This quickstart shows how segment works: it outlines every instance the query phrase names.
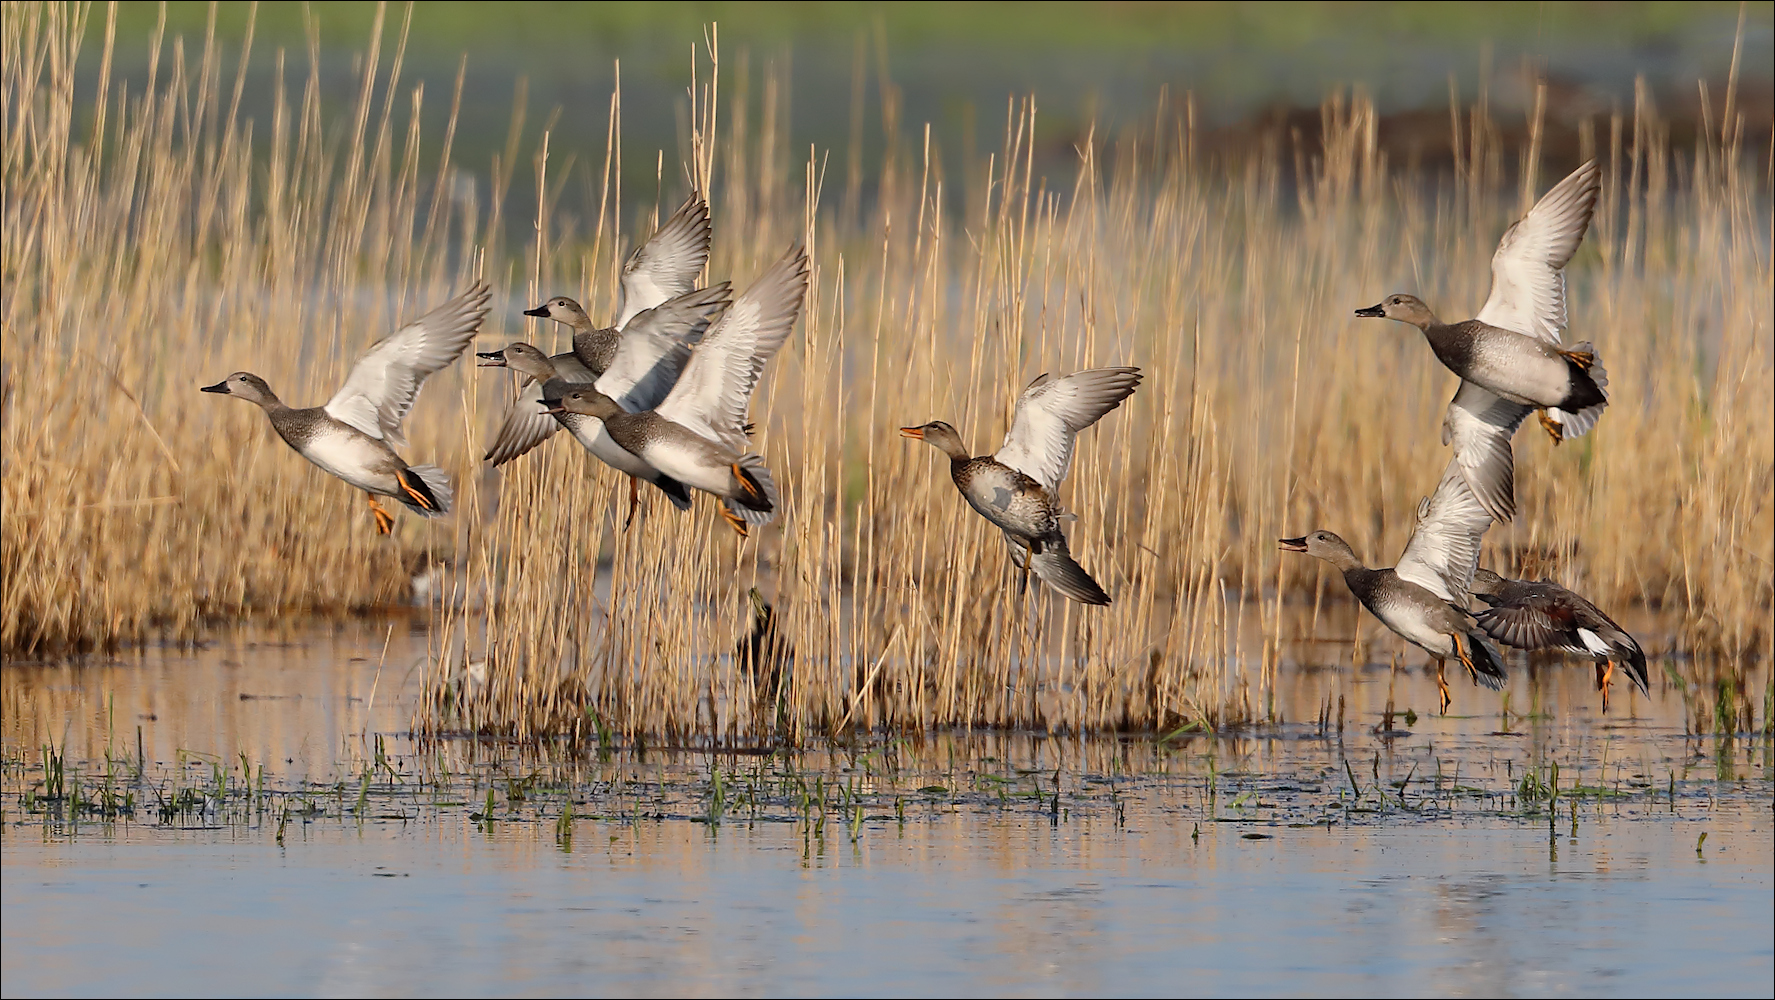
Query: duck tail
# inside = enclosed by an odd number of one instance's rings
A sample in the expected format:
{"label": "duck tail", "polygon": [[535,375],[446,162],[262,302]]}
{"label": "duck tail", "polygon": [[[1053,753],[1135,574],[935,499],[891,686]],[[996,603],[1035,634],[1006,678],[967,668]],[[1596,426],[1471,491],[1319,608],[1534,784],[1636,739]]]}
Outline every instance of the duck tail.
{"label": "duck tail", "polygon": [[1028,556],[1029,570],[1050,587],[1068,599],[1088,605],[1103,606],[1110,604],[1111,599],[1092,577],[1071,557],[1064,539],[1043,542],[1039,552],[1033,552]]}
{"label": "duck tail", "polygon": [[411,510],[423,516],[432,517],[448,513],[453,495],[448,474],[438,467],[426,465],[401,469],[396,474],[402,491],[394,496]]}
{"label": "duck tail", "polygon": [[1627,641],[1624,645],[1625,661],[1630,676],[1643,694],[1649,695],[1649,677],[1645,655],[1636,642],[1627,636]]}
{"label": "duck tail", "polygon": [[687,510],[691,508],[692,504],[691,496],[687,487],[677,480],[662,473],[651,482],[664,493],[675,507],[680,510]]}
{"label": "duck tail", "polygon": [[[1573,389],[1562,408],[1550,408],[1547,412],[1550,420],[1560,425],[1562,439],[1575,438],[1587,433],[1595,424],[1608,404],[1608,375],[1590,343],[1584,342],[1574,346],[1571,352],[1565,352],[1572,377]],[[1582,364],[1572,359],[1572,355],[1581,355],[1591,358],[1590,364]]]}
{"label": "duck tail", "polygon": [[[746,499],[723,498],[722,502],[730,511],[751,526],[759,526],[770,523],[774,519],[781,502],[781,495],[763,458],[756,454],[748,453],[740,458],[735,467],[736,474],[742,477],[744,486],[756,493]],[[761,496],[763,501],[755,499]]]}
{"label": "duck tail", "polygon": [[1507,683],[1508,675],[1499,655],[1486,640],[1484,632],[1478,629],[1466,633],[1469,654],[1474,670],[1473,679],[1475,683],[1490,690],[1502,690]]}

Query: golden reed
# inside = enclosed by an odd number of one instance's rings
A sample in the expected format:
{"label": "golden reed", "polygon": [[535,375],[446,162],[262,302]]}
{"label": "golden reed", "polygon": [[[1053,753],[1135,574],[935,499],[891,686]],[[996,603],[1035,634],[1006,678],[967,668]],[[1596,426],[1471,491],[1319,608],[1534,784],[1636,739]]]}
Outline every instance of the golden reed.
{"label": "golden reed", "polygon": [[[1395,558],[1446,459],[1437,430],[1454,381],[1407,327],[1359,322],[1350,311],[1391,290],[1413,290],[1451,316],[1481,303],[1498,234],[1559,172],[1542,166],[1539,116],[1523,149],[1507,150],[1485,105],[1451,108],[1452,172],[1401,170],[1378,150],[1376,109],[1360,95],[1327,100],[1318,135],[1278,135],[1246,155],[1215,152],[1192,127],[1188,104],[1163,106],[1148,128],[1081,138],[1069,183],[1038,175],[1034,104],[1012,104],[1002,144],[947,175],[929,129],[905,136],[891,112],[877,198],[866,201],[854,147],[841,193],[825,151],[788,148],[786,73],[767,68],[759,101],[705,50],[687,116],[683,173],[711,195],[716,233],[710,277],[744,286],[791,243],[806,241],[815,265],[803,322],[754,397],[755,439],[786,493],[778,522],[741,543],[701,500],[688,516],[655,501],[623,532],[626,486],[563,437],[495,473],[477,461],[513,386],[462,363],[430,381],[409,423],[410,458],[450,468],[459,485],[456,516],[437,525],[405,517],[391,540],[376,536],[356,497],[291,454],[247,407],[214,406],[195,386],[247,366],[296,402],[327,397],[364,345],[480,273],[496,287],[482,346],[557,337],[518,313],[551,293],[574,294],[606,316],[622,256],[688,185],[622,184],[618,93],[603,136],[524,131],[522,117],[479,188],[450,158],[460,77],[441,150],[419,142],[424,85],[399,78],[405,26],[385,53],[378,23],[351,106],[323,111],[317,79],[279,95],[270,121],[248,121],[237,110],[246,54],[148,39],[157,58],[146,91],[112,82],[113,31],[88,29],[86,6],[7,4],[4,23],[3,581],[0,643],[13,656],[199,636],[210,621],[295,611],[337,613],[405,601],[414,574],[425,573],[435,649],[418,728],[589,737],[600,731],[740,741],[875,726],[1166,727],[1273,719],[1276,670],[1326,598],[1344,600],[1310,561],[1279,559],[1273,539],[1327,526],[1378,565]],[[1581,123],[1580,142],[1606,171],[1597,221],[1571,268],[1572,336],[1599,344],[1615,400],[1595,433],[1554,450],[1540,434],[1518,435],[1518,519],[1487,535],[1484,566],[1561,578],[1608,608],[1642,605],[1667,613],[1647,648],[1742,661],[1770,657],[1772,512],[1771,189],[1731,105],[1681,150],[1643,92],[1630,113]],[[956,497],[938,458],[894,433],[903,424],[948,419],[977,452],[996,448],[1018,391],[1037,373],[1138,364],[1147,378],[1133,398],[1081,438],[1066,497],[1073,553],[1116,598],[1105,610],[1019,593],[1000,539]],[[569,153],[589,163],[596,210],[579,219],[554,207]],[[539,203],[508,206],[505,192],[517,170],[534,171]]]}

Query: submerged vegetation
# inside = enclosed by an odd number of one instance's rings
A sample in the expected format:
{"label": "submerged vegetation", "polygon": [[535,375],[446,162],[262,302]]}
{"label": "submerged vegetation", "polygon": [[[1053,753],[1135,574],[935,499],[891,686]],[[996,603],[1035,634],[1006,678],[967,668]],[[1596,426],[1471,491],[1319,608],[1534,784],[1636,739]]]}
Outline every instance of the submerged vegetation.
{"label": "submerged vegetation", "polygon": [[1340,739],[1292,742],[1282,752],[1265,740],[1201,736],[1124,743],[1098,739],[1056,740],[1013,734],[877,740],[849,747],[739,754],[705,750],[605,750],[593,755],[535,752],[483,741],[352,740],[330,775],[301,777],[241,752],[234,759],[181,749],[173,760],[153,761],[138,747],[110,747],[101,760],[80,761],[52,744],[9,753],[0,763],[4,819],[58,837],[226,829],[237,837],[292,842],[340,829],[466,823],[483,836],[552,836],[557,849],[571,853],[577,833],[594,851],[653,827],[700,823],[713,837],[725,830],[789,823],[811,854],[960,817],[1119,831],[1130,825],[1192,826],[1197,840],[1226,823],[1247,839],[1270,838],[1293,828],[1489,822],[1545,825],[1562,835],[1594,822],[1710,817],[1766,801],[1769,742],[1755,737],[1725,737],[1704,753],[1701,741],[1667,736],[1644,742],[1512,745],[1502,754],[1465,747],[1391,747],[1357,754]]}
{"label": "submerged vegetation", "polygon": [[[947,175],[930,129],[902,130],[883,86],[887,145],[873,192],[824,151],[787,148],[788,73],[737,74],[704,48],[684,117],[680,170],[623,177],[619,91],[604,136],[564,135],[515,113],[509,142],[484,175],[451,159],[452,135],[420,136],[419,107],[461,95],[406,79],[375,33],[348,106],[324,100],[318,78],[279,93],[270,122],[238,114],[245,60],[271,58],[295,80],[314,53],[233,53],[159,37],[146,92],[111,83],[112,31],[90,52],[85,7],[10,5],[4,23],[3,369],[0,646],[10,653],[109,647],[156,635],[195,639],[210,620],[282,611],[340,612],[401,602],[423,574],[436,648],[419,729],[751,741],[883,727],[1183,728],[1272,718],[1277,672],[1305,608],[1343,597],[1313,566],[1277,558],[1273,539],[1323,525],[1377,564],[1399,551],[1447,456],[1435,433],[1454,383],[1414,335],[1357,321],[1350,311],[1396,289],[1465,316],[1483,299],[1497,236],[1566,165],[1541,162],[1547,130],[1571,128],[1604,171],[1596,224],[1570,267],[1572,339],[1595,340],[1609,371],[1614,402],[1594,433],[1557,449],[1528,433],[1517,441],[1518,518],[1488,533],[1482,564],[1511,576],[1558,578],[1611,611],[1640,604],[1674,614],[1682,627],[1647,644],[1721,662],[1745,711],[1768,696],[1743,686],[1738,665],[1770,656],[1775,400],[1768,151],[1744,148],[1735,95],[1701,92],[1707,129],[1678,149],[1647,94],[1613,116],[1531,124],[1526,148],[1506,148],[1486,103],[1449,108],[1453,172],[1429,175],[1380,154],[1377,111],[1360,93],[1328,98],[1317,134],[1276,134],[1249,156],[1200,147],[1188,96],[1170,101],[1145,129],[1080,137],[1070,179],[1035,175],[1037,109],[1012,101],[1002,144]],[[745,286],[790,244],[805,242],[813,266],[803,322],[764,377],[750,415],[785,496],[778,522],[740,542],[705,505],[683,516],[653,498],[625,532],[626,484],[560,440],[495,473],[477,463],[511,387],[462,365],[436,375],[408,423],[413,450],[459,482],[455,516],[377,537],[352,494],[291,455],[244,407],[208,407],[196,387],[248,366],[301,403],[321,399],[366,343],[479,274],[495,288],[485,345],[554,339],[518,311],[564,293],[607,317],[623,255],[692,186],[708,194],[715,221],[710,278]],[[1111,420],[1082,435],[1063,499],[1078,515],[1070,545],[1116,602],[1093,610],[1019,588],[1001,543],[898,427],[940,418],[967,429],[975,454],[995,447],[1019,390],[1038,373],[1138,364],[1147,380]],[[594,216],[556,210],[567,183],[586,183]],[[506,203],[516,172],[534,172],[540,204]]]}

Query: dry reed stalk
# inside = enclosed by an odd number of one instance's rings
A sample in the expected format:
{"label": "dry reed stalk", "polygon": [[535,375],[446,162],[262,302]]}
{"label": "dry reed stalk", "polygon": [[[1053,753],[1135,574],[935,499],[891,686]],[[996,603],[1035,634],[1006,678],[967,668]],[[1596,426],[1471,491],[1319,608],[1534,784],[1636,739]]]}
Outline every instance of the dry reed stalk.
{"label": "dry reed stalk", "polygon": [[[1003,144],[950,177],[931,131],[901,135],[891,82],[883,87],[887,148],[873,205],[851,191],[827,204],[825,153],[789,149],[787,73],[765,67],[761,116],[742,85],[719,117],[712,33],[684,114],[684,174],[712,196],[716,238],[709,276],[743,287],[789,244],[808,244],[814,277],[801,328],[767,370],[751,412],[786,499],[779,521],[742,543],[700,501],[687,515],[650,496],[631,530],[620,530],[627,485],[562,439],[495,473],[478,468],[478,447],[512,390],[508,377],[454,368],[426,390],[412,422],[415,455],[447,465],[462,482],[454,532],[404,519],[396,542],[377,541],[348,492],[289,455],[244,408],[206,406],[193,387],[244,366],[300,401],[329,392],[361,344],[482,268],[501,295],[484,340],[557,341],[515,311],[561,291],[608,315],[621,259],[686,182],[668,175],[665,192],[624,202],[619,92],[612,97],[593,229],[575,232],[555,207],[570,156],[598,159],[576,136],[525,131],[522,96],[484,204],[444,151],[435,174],[419,155],[419,96],[371,49],[355,105],[336,122],[321,110],[314,76],[260,138],[229,109],[224,61],[211,41],[193,68],[177,45],[148,93],[75,93],[81,8],[8,6],[5,33],[4,647],[11,651],[127,643],[158,629],[194,637],[207,617],[299,608],[333,610],[398,600],[417,561],[447,560],[433,613],[436,656],[419,727],[589,738],[601,729],[662,739],[801,740],[847,729],[1030,726],[1075,730],[1273,720],[1288,640],[1341,593],[1309,560],[1279,560],[1273,539],[1324,525],[1382,565],[1404,546],[1415,504],[1447,460],[1436,434],[1453,379],[1406,328],[1356,321],[1350,310],[1392,290],[1414,290],[1452,317],[1484,299],[1491,248],[1522,202],[1522,169],[1549,175],[1537,147],[1508,160],[1487,103],[1451,108],[1452,177],[1395,170],[1379,152],[1375,107],[1359,93],[1328,98],[1320,133],[1238,157],[1202,152],[1190,100],[1147,130],[1081,140],[1071,183],[1054,185],[1035,170],[1038,112],[1030,100],[1009,104]],[[1486,564],[1559,576],[1602,603],[1680,609],[1681,630],[1651,645],[1741,659],[1770,655],[1772,392],[1769,180],[1728,119],[1679,152],[1643,90],[1631,117],[1608,122],[1604,205],[1572,272],[1572,338],[1598,342],[1616,399],[1597,432],[1556,450],[1529,433],[1518,442],[1519,519],[1487,536]],[[1017,392],[1035,374],[1134,363],[1148,375],[1135,397],[1082,437],[1064,499],[1077,514],[1072,550],[1117,599],[1090,611],[1016,586],[998,535],[963,506],[931,451],[900,441],[895,426],[943,417],[979,452],[997,447]],[[748,587],[768,595],[791,663],[777,701],[729,655],[750,627]],[[135,394],[96,393],[70,421],[63,387],[92,356]],[[533,145],[539,204],[506,205],[518,158]],[[505,214],[535,220],[526,245],[506,245]],[[76,128],[75,107],[92,99],[94,140]]]}

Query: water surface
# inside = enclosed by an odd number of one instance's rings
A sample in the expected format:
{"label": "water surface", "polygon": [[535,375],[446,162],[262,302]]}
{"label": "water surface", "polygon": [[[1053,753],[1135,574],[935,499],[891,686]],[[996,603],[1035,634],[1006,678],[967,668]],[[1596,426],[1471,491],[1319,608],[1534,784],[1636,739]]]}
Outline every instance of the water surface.
{"label": "water surface", "polygon": [[[1513,684],[1513,704],[1537,706],[1527,717],[1498,714],[1499,699],[1456,687],[1474,717],[1402,716],[1435,700],[1427,677],[1381,669],[1284,677],[1285,718],[1310,718],[1334,681],[1348,697],[1345,726],[1294,723],[1236,735],[1081,739],[950,733],[774,754],[623,748],[576,758],[467,740],[407,740],[425,636],[381,624],[132,656],[107,665],[8,665],[4,671],[3,989],[10,994],[849,993],[1769,994],[1772,984],[1771,747],[1761,735],[1685,736],[1686,698],[1670,679],[1598,716],[1582,667],[1540,671]],[[1390,685],[1398,711],[1388,732],[1374,732]]]}

